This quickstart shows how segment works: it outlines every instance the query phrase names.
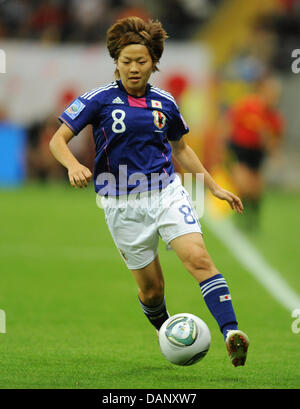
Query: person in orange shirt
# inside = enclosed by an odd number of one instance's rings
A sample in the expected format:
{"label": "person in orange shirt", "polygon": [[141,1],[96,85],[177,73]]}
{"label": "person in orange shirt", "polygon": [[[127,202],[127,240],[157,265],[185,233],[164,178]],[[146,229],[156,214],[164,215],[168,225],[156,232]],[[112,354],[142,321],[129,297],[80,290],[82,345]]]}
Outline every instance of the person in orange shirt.
{"label": "person in orange shirt", "polygon": [[264,189],[264,181],[262,169],[265,159],[269,155],[279,146],[284,130],[284,122],[283,117],[278,108],[279,101],[281,93],[281,85],[279,81],[273,77],[269,77],[262,80],[257,84],[255,93],[247,96],[240,100],[232,106],[228,113],[227,119],[229,127],[227,145],[232,161],[232,174],[237,190],[245,205],[245,214],[244,221],[247,223],[245,227],[254,229],[259,226],[259,213],[261,200]]}

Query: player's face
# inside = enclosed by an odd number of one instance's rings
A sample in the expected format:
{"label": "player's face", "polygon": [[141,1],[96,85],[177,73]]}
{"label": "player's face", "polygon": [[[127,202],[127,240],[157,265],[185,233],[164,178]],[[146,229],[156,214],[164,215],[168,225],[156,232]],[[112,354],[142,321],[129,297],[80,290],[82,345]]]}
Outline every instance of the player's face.
{"label": "player's face", "polygon": [[116,63],[117,68],[119,72],[120,78],[124,87],[128,93],[136,96],[140,96],[144,95],[146,88],[147,83],[153,71],[153,62],[147,47],[143,45],[136,44],[132,44],[123,48]]}

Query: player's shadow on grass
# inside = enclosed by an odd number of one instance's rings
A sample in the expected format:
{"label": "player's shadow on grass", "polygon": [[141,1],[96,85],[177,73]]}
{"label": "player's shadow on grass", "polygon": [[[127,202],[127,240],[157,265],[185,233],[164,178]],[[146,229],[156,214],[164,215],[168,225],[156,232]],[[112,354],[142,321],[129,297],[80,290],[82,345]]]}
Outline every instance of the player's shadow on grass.
{"label": "player's shadow on grass", "polygon": [[189,371],[190,367],[179,366],[153,365],[149,365],[130,370],[120,372],[118,375],[128,379],[139,379],[136,377],[155,377],[155,384],[160,384],[162,389],[166,387],[166,378],[168,386],[173,385],[177,388],[204,388],[215,388],[217,384],[222,385],[222,389],[227,388],[226,385],[231,388],[235,384],[242,388],[246,386],[249,387],[249,383],[246,378],[245,380],[240,372],[235,375],[237,376],[219,376],[212,373],[208,373],[207,367],[205,371],[205,381],[203,384],[203,376],[204,372],[199,369],[199,374],[192,373]]}

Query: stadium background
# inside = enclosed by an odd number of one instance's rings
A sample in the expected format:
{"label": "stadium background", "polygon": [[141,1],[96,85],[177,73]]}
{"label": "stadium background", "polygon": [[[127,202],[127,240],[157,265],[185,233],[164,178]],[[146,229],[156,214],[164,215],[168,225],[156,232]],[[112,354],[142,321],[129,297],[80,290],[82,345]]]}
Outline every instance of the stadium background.
{"label": "stadium background", "polygon": [[[6,320],[0,327],[0,347],[3,364],[0,379],[0,388],[298,388],[300,384],[299,363],[299,334],[294,330],[292,312],[300,308],[300,293],[298,237],[300,195],[300,153],[298,101],[300,92],[299,74],[292,73],[292,50],[300,48],[300,3],[296,0],[239,1],[235,0],[105,0],[65,1],[1,0],[0,5],[0,49],[6,52],[0,66],[0,207],[1,212],[0,259],[1,280],[0,307]],[[208,197],[203,223],[207,245],[217,265],[230,283],[241,326],[249,333],[252,342],[247,365],[242,372],[230,368],[221,337],[200,296],[199,290],[175,257],[161,245],[161,260],[165,271],[168,308],[174,314],[185,310],[201,316],[211,328],[213,339],[211,350],[203,362],[191,368],[176,368],[167,363],[160,354],[155,336],[139,310],[135,285],[115,248],[106,228],[102,211],[97,208],[92,188],[73,191],[67,182],[66,172],[52,157],[48,148],[49,140],[59,125],[56,117],[77,95],[113,80],[114,67],[104,46],[106,29],[117,19],[129,15],[160,19],[169,34],[159,73],[150,81],[174,94],[191,129],[188,140],[208,169],[224,187],[235,189],[224,162],[224,151],[220,138],[223,114],[230,106],[253,90],[253,85],[263,75],[276,75],[283,85],[280,106],[286,125],[280,148],[267,161],[263,170],[266,181],[260,229],[253,232],[239,231],[226,223],[233,218],[228,208]],[[92,131],[88,128],[71,142],[71,148],[81,161],[91,167],[93,159]],[[249,253],[259,262],[257,268],[251,264]],[[236,241],[245,243],[239,252],[235,246]],[[264,271],[272,271],[265,280]]]}

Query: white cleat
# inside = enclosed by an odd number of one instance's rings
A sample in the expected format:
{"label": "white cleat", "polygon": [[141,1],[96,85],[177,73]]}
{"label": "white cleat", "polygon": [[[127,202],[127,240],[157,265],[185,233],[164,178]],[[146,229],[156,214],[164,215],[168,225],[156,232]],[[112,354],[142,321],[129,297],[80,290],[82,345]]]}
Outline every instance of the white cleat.
{"label": "white cleat", "polygon": [[249,339],[247,335],[243,332],[239,330],[228,330],[225,341],[227,350],[232,363],[235,367],[240,366],[244,366],[246,360],[249,343]]}

